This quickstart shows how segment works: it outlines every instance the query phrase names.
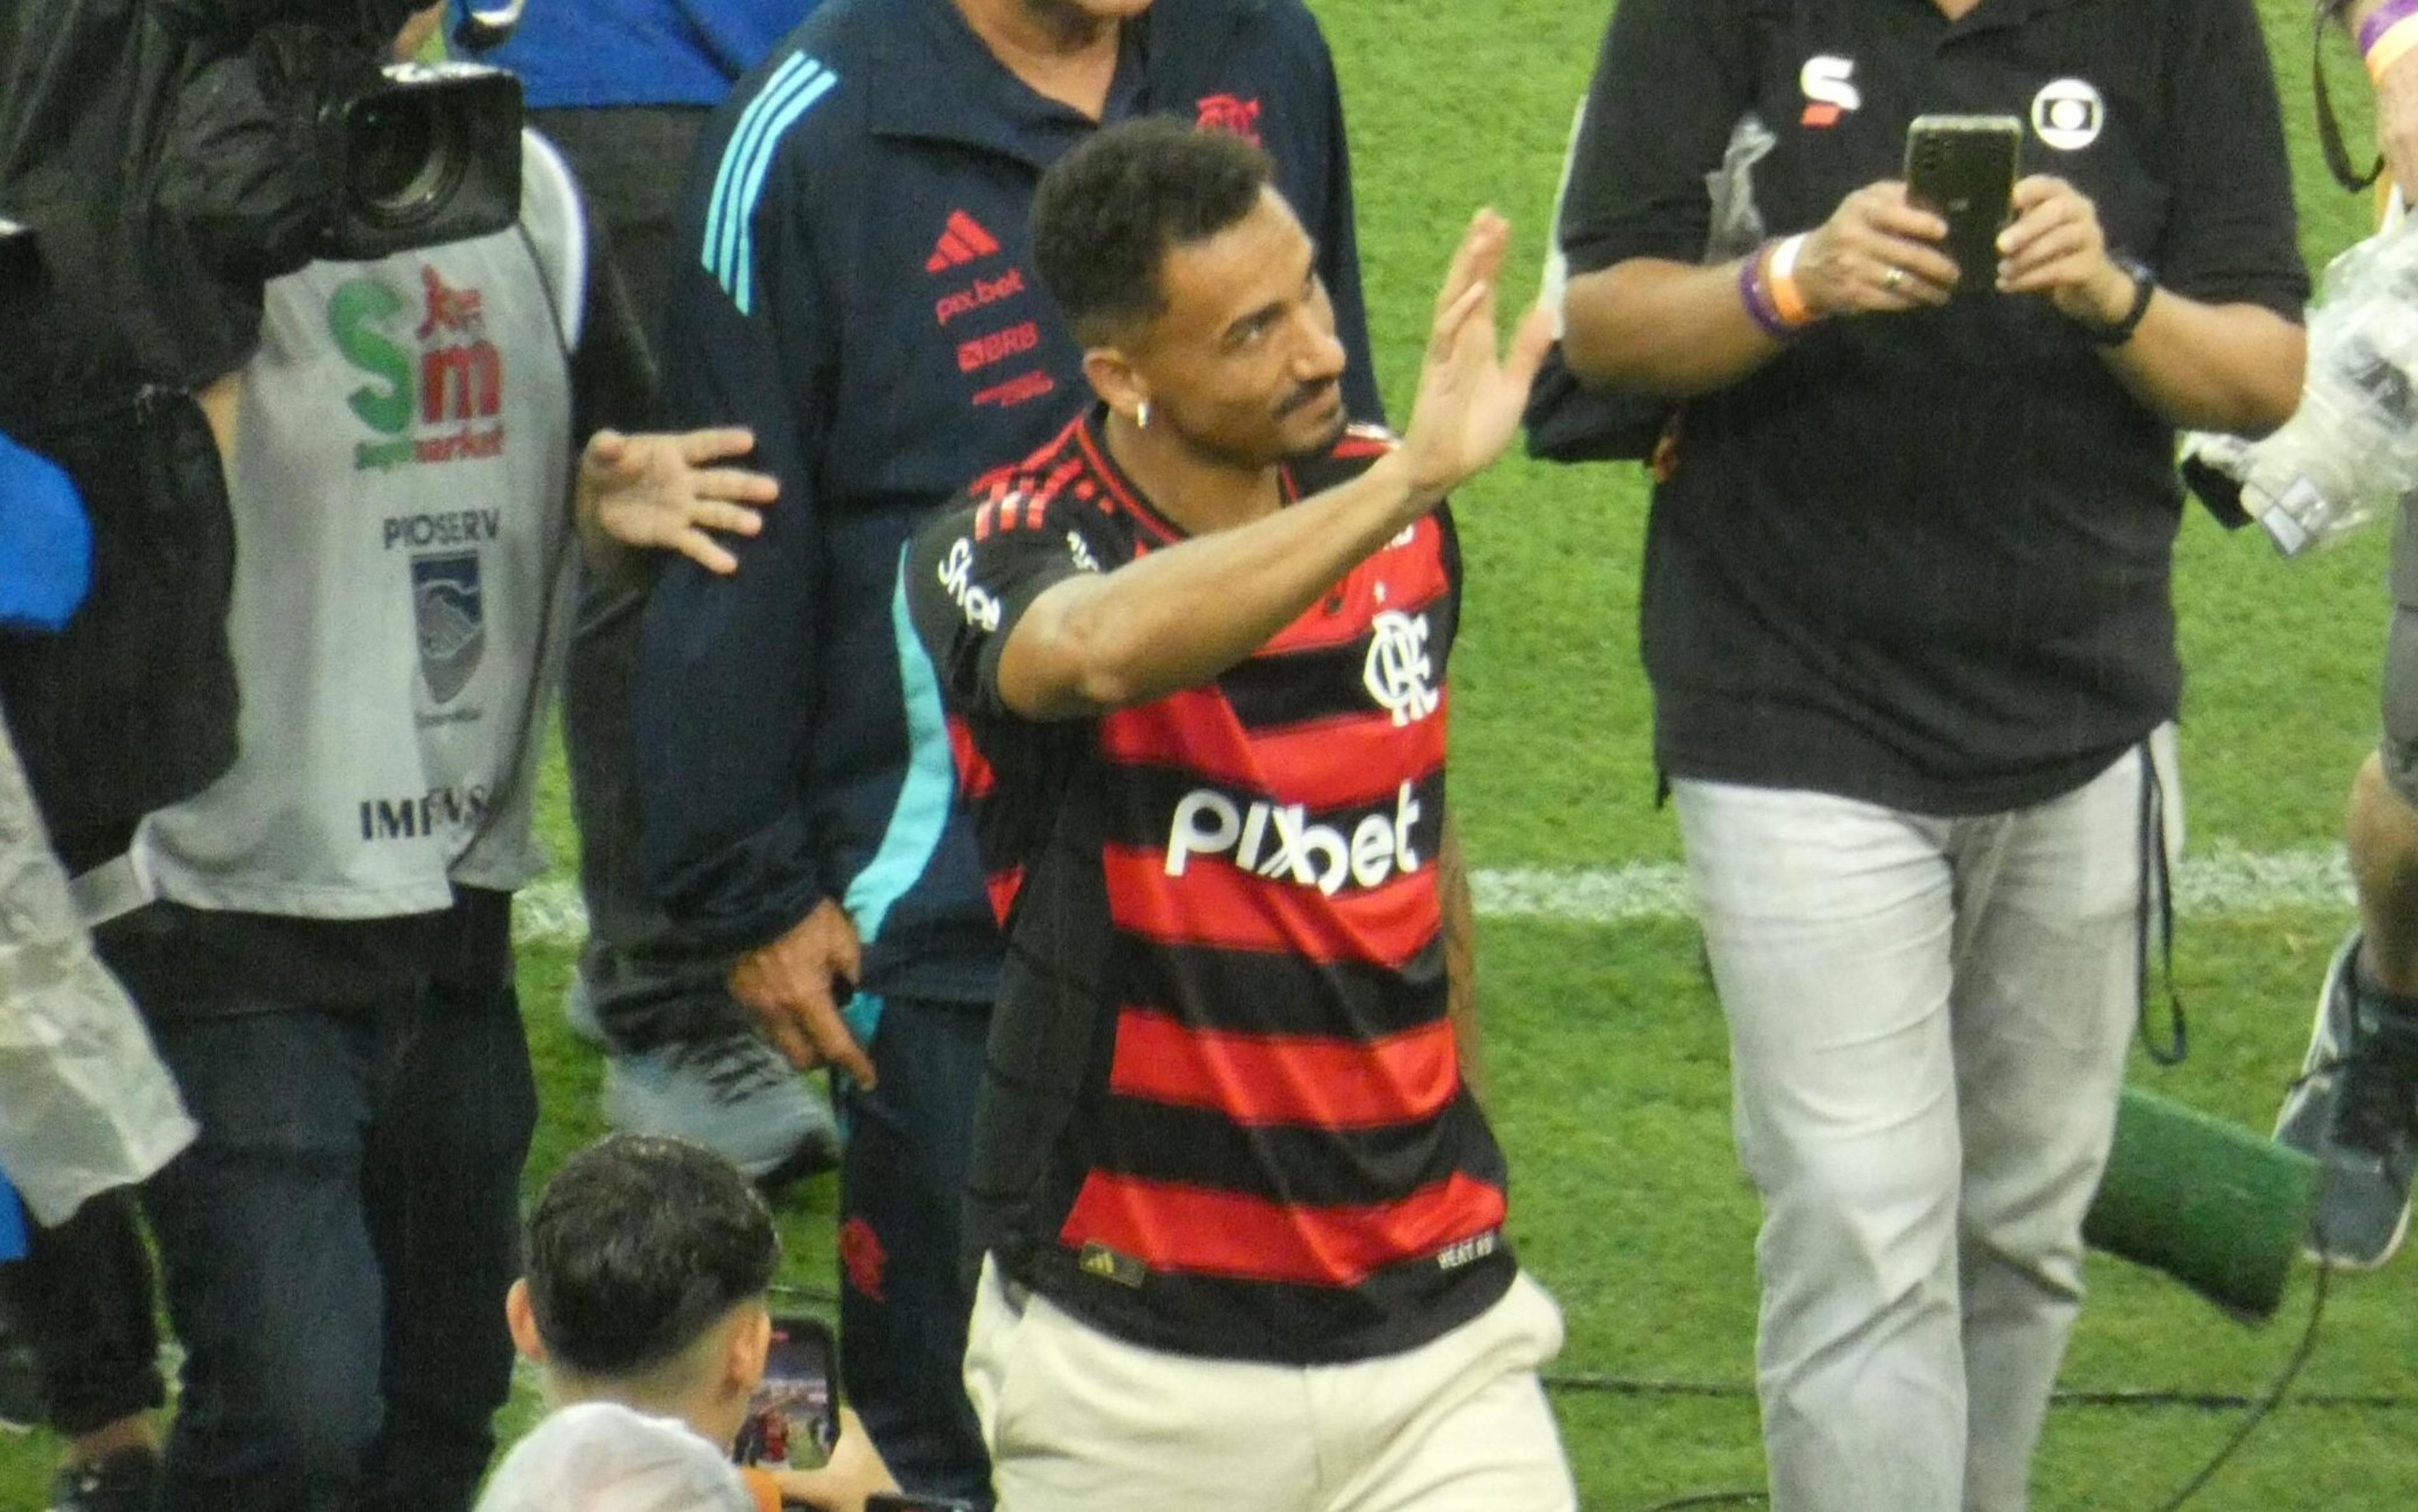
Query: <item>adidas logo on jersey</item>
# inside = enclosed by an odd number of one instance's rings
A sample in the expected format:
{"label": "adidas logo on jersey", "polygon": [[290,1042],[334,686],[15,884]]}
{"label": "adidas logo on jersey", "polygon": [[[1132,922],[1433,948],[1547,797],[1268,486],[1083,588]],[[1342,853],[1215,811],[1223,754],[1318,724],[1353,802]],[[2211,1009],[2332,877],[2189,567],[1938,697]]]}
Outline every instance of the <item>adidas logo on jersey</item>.
{"label": "adidas logo on jersey", "polygon": [[941,273],[1000,252],[1001,246],[988,231],[965,211],[959,208],[950,213],[943,231],[925,266],[928,273]]}
{"label": "adidas logo on jersey", "polygon": [[1408,782],[1401,784],[1389,812],[1381,809],[1365,814],[1347,834],[1337,826],[1308,823],[1303,804],[1278,805],[1260,799],[1244,805],[1217,790],[1202,788],[1186,793],[1174,806],[1166,849],[1165,871],[1171,877],[1183,877],[1192,857],[1231,855],[1234,865],[1263,878],[1292,880],[1332,896],[1349,880],[1372,889],[1395,874],[1417,871],[1421,860],[1412,847],[1412,830],[1424,811]]}

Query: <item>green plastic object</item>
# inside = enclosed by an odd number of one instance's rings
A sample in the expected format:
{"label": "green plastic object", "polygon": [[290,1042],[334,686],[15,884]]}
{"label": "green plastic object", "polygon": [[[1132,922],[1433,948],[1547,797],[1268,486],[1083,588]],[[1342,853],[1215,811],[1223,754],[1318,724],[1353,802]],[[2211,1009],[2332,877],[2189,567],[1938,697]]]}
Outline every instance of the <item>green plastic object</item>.
{"label": "green plastic object", "polygon": [[2312,1158],[2266,1137],[2130,1085],[2123,1092],[2110,1161],[2084,1226],[2084,1238],[2094,1247],[2166,1273],[2238,1317],[2262,1321],[2278,1308],[2293,1261],[2301,1254],[2318,1191],[2319,1167]]}

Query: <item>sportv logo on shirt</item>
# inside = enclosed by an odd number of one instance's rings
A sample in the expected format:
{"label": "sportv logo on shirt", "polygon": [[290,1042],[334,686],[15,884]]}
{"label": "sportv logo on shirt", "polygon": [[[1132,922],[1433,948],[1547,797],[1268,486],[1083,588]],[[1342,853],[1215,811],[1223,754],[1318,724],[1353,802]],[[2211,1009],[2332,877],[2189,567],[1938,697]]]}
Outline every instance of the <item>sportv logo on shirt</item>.
{"label": "sportv logo on shirt", "polygon": [[1844,114],[1861,108],[1860,90],[1852,83],[1855,60],[1835,54],[1820,54],[1808,59],[1800,70],[1799,84],[1808,101],[1799,121],[1806,128],[1827,129],[1837,125]]}

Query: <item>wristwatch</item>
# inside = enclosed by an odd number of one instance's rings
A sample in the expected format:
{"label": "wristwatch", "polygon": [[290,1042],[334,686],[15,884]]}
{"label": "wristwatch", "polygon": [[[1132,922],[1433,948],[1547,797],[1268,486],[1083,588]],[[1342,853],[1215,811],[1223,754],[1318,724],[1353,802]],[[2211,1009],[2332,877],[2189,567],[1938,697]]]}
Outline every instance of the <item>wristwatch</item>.
{"label": "wristwatch", "polygon": [[2114,323],[2088,328],[2092,341],[2097,344],[2112,347],[2122,346],[2133,338],[2145,316],[2157,289],[2155,274],[2143,263],[2125,254],[2110,253],[2110,262],[2135,281],[2135,294],[2127,312]]}

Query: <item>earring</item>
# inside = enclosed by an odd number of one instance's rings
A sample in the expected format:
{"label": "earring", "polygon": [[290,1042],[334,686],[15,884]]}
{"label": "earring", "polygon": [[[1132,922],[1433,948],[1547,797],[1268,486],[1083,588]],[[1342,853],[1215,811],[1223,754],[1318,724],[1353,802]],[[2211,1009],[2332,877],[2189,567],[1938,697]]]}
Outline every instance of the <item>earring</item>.
{"label": "earring", "polygon": [[1134,423],[1138,429],[1148,429],[1151,408],[1148,399],[1139,401],[1134,416]]}

